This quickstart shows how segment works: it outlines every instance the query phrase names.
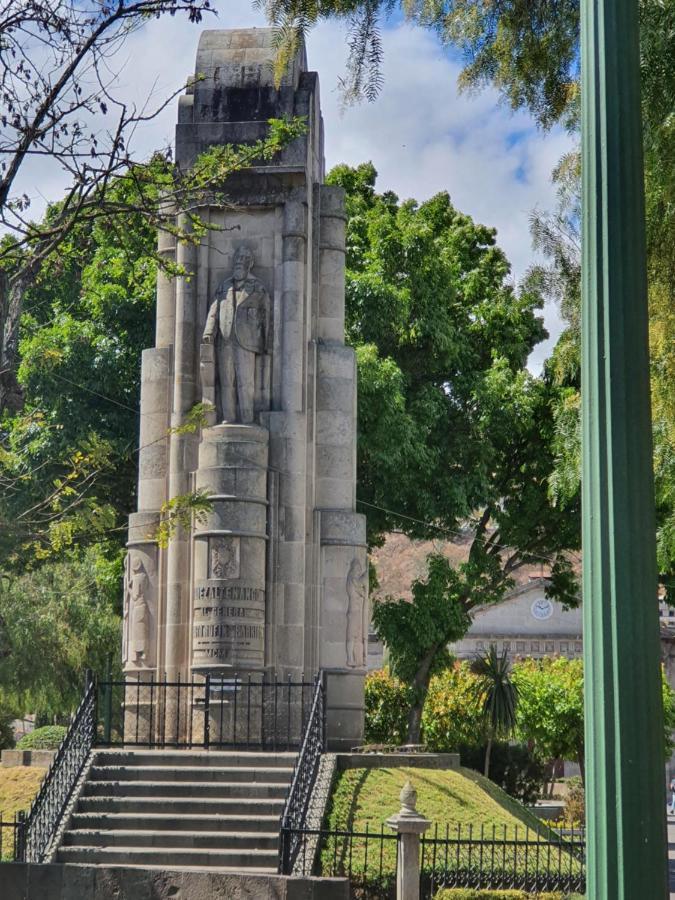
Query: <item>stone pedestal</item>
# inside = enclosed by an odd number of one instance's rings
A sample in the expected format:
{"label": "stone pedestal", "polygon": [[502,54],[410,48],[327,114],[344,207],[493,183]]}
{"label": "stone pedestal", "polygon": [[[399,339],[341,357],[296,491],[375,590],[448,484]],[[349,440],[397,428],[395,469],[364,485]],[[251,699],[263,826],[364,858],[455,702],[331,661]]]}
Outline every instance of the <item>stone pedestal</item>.
{"label": "stone pedestal", "polygon": [[191,666],[194,672],[219,671],[245,672],[264,669],[265,594],[266,578],[268,435],[267,429],[249,425],[223,425],[204,429],[199,449],[196,489],[206,492],[211,502],[211,511],[195,524],[193,535],[194,572],[193,577]]}
{"label": "stone pedestal", "polygon": [[398,813],[387,820],[386,824],[398,834],[397,870],[396,875],[396,900],[420,900],[420,836],[430,827],[431,822],[416,811],[416,792],[408,780],[404,786],[400,794],[401,808]]}
{"label": "stone pedestal", "polygon": [[[186,170],[209,147],[264,138],[269,117],[303,116],[308,130],[274,158],[232,176],[222,191],[195,210],[207,227],[199,242],[177,241],[166,231],[159,235],[159,251],[186,271],[180,278],[158,278],[156,346],[143,355],[139,510],[130,520],[130,561],[125,604],[125,671],[170,678],[269,674],[311,681],[320,668],[327,672],[327,734],[330,747],[348,749],[362,742],[368,611],[365,518],[356,513],[356,369],[354,351],[344,345],[345,217],[343,190],[324,185],[323,136],[317,73],[308,72],[302,49],[276,88],[270,63],[275,54],[273,29],[203,32],[194,69],[199,77],[179,103],[175,159]],[[212,508],[188,527],[179,526],[165,551],[151,543],[164,503],[195,490],[207,493]],[[206,421],[202,429],[189,428],[190,412],[200,402]],[[190,220],[177,214],[178,227],[191,230]],[[147,615],[141,615],[139,596],[146,598]]]}

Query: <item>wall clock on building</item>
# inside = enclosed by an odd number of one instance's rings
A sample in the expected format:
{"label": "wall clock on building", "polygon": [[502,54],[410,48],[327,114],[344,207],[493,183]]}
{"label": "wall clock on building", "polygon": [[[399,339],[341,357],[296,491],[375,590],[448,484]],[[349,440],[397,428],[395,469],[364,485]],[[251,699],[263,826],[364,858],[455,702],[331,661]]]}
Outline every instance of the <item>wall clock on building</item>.
{"label": "wall clock on building", "polygon": [[534,618],[538,620],[545,620],[551,617],[553,613],[553,603],[547,598],[539,598],[533,602],[531,609],[531,613]]}

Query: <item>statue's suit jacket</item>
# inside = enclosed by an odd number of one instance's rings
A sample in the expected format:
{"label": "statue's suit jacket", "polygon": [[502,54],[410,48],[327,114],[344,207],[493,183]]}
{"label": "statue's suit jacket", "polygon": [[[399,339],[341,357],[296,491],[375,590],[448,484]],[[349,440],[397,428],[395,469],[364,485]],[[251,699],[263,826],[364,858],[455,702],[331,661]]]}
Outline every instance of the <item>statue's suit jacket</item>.
{"label": "statue's suit jacket", "polygon": [[228,279],[221,283],[216,292],[216,297],[209,310],[203,336],[210,337],[213,343],[217,338],[235,342],[247,350],[260,354],[268,353],[271,309],[269,296],[263,284],[255,278],[249,277],[235,292],[232,279]]}

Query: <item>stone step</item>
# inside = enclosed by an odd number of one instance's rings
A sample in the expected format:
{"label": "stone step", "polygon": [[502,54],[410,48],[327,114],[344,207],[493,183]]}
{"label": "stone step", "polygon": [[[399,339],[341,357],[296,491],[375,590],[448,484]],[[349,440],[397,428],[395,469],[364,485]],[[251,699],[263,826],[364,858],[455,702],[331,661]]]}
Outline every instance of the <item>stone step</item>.
{"label": "stone step", "polygon": [[96,796],[174,798],[203,798],[214,799],[241,798],[260,799],[265,798],[284,799],[288,792],[288,783],[236,782],[200,782],[181,781],[169,783],[162,781],[88,781],[83,785],[82,797]]}
{"label": "stone step", "polygon": [[183,767],[213,767],[282,768],[294,768],[298,753],[292,752],[229,751],[203,750],[156,750],[120,748],[98,751],[94,760],[94,766],[167,766],[172,768]]}
{"label": "stone step", "polygon": [[276,851],[248,849],[244,851],[230,850],[175,848],[138,848],[132,845],[111,848],[103,847],[61,846],[57,852],[57,862],[68,863],[82,863],[90,865],[125,865],[145,866],[149,864],[175,869],[185,866],[214,867],[238,867],[248,871],[250,868],[276,870],[278,855]]}
{"label": "stone step", "polygon": [[72,816],[70,826],[73,830],[135,830],[141,823],[144,827],[163,832],[177,830],[220,832],[273,832],[278,835],[280,824],[280,815],[265,815],[257,814],[253,816],[239,815],[185,815],[145,813],[140,821],[137,814],[115,813],[78,813]]}
{"label": "stone step", "polygon": [[152,797],[134,798],[107,796],[81,796],[76,811],[84,813],[106,812],[142,815],[154,813],[178,816],[189,815],[216,815],[221,814],[242,816],[271,815],[281,816],[284,805],[284,798],[253,799],[243,798],[209,799]]}
{"label": "stone step", "polygon": [[[236,850],[254,849],[274,852],[278,850],[279,836],[277,832],[264,832],[234,833],[203,831],[195,832],[188,830],[164,831],[131,829],[97,830],[86,830],[79,829],[66,831],[63,837],[62,846],[90,847],[129,847],[142,848],[153,847],[161,850],[173,848]],[[143,820],[143,825],[149,824]]]}
{"label": "stone step", "polygon": [[243,781],[248,783],[259,782],[269,783],[273,782],[290,783],[293,773],[292,767],[214,766],[185,766],[175,767],[155,765],[130,765],[126,766],[110,765],[93,765],[88,778],[95,782],[110,781],[165,781],[169,782],[184,781],[196,782],[201,781],[221,781],[228,782]]}

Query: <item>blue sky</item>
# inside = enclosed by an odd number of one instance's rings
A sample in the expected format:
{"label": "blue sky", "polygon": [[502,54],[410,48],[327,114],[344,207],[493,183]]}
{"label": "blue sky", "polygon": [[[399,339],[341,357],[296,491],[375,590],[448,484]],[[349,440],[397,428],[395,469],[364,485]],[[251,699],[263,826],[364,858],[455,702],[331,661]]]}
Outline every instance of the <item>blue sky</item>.
{"label": "blue sky", "polygon": [[[507,110],[492,89],[469,95],[457,93],[456,82],[462,65],[457,56],[441,47],[435,34],[409,25],[397,14],[387,22],[383,31],[384,61],[384,86],[378,101],[341,110],[338,82],[346,60],[344,25],[324,22],[310,34],[307,50],[310,68],[319,72],[325,126],[327,167],[343,162],[357,164],[371,159],[379,173],[378,188],[393,190],[402,198],[424,199],[446,189],[457,207],[484,224],[498,228],[498,240],[512,264],[514,279],[521,278],[533,260],[527,221],[533,208],[551,208],[555,197],[549,174],[561,155],[571,147],[571,139],[560,129],[545,135],[538,131],[528,115]],[[217,1],[218,17],[207,17],[200,26],[190,25],[183,16],[151,22],[133,36],[111,65],[119,73],[117,94],[142,104],[151,90],[157,100],[179,87],[193,71],[198,36],[203,27],[249,27],[266,24],[262,15],[248,0]],[[137,153],[144,154],[172,142],[176,111],[175,102],[161,116],[144,126],[135,137]],[[42,163],[39,171],[32,166],[20,186],[37,199],[56,199],[64,185],[61,174]],[[546,309],[546,324],[554,337],[561,330],[555,308]],[[535,350],[530,367],[537,371],[552,342]]]}

